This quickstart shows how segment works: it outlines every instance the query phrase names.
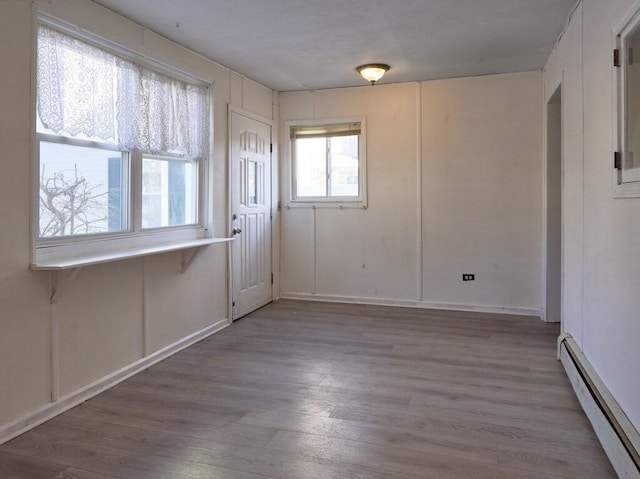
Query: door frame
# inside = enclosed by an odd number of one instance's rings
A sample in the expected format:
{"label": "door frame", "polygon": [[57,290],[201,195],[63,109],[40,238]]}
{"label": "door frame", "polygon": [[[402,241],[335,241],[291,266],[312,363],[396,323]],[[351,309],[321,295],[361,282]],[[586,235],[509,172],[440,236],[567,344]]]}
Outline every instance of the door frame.
{"label": "door frame", "polygon": [[[228,190],[227,201],[226,230],[228,238],[233,238],[232,231],[232,204],[234,188],[232,177],[232,115],[237,114],[245,117],[268,125],[270,129],[270,142],[272,146],[270,153],[270,169],[271,195],[269,199],[269,206],[272,216],[271,224],[269,233],[271,237],[271,270],[275,277],[274,251],[276,246],[274,243],[274,221],[276,217],[276,211],[274,211],[274,198],[278,198],[273,194],[278,194],[277,190],[274,191],[274,178],[278,178],[273,169],[277,167],[278,161],[274,161],[274,151],[277,151],[274,144],[274,120],[233,105],[229,103],[227,117],[227,184]],[[227,307],[229,324],[233,323],[234,319],[233,312],[233,241],[228,241],[227,266],[227,278],[228,300]],[[274,292],[275,280],[271,285],[271,293],[272,301],[276,299]]]}
{"label": "door frame", "polygon": [[542,258],[542,318],[545,322],[554,321],[549,317],[548,304],[548,257],[549,223],[548,212],[549,190],[549,161],[554,161],[549,156],[548,133],[549,123],[548,112],[554,96],[559,95],[560,101],[560,185],[560,250],[560,318],[561,332],[564,332],[564,239],[565,235],[564,230],[565,225],[564,214],[564,172],[565,168],[564,147],[564,120],[565,116],[564,81],[564,71],[562,71],[557,81],[551,85],[548,91],[544,91],[543,102],[543,134],[544,138],[543,145],[543,231]]}

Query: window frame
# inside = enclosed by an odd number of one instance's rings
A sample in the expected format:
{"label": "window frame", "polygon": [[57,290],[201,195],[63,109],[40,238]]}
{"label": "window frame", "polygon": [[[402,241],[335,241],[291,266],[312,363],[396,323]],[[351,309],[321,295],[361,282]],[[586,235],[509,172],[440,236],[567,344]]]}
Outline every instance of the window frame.
{"label": "window frame", "polygon": [[[367,209],[367,204],[366,129],[366,117],[348,117],[346,118],[320,119],[290,120],[286,121],[283,130],[284,135],[283,144],[285,148],[286,166],[285,173],[286,177],[285,204],[287,208],[358,208]],[[308,196],[296,197],[297,185],[295,147],[291,132],[297,127],[310,127],[327,128],[357,122],[360,126],[358,145],[358,196],[328,196],[314,197]],[[327,173],[326,181],[327,193],[329,190],[329,178]],[[328,134],[326,138],[333,136]]]}
{"label": "window frame", "polygon": [[[628,56],[625,41],[635,29],[640,29],[640,1],[637,1],[613,30],[612,48],[618,51],[618,65],[613,65],[614,117],[614,158],[612,158],[612,194],[614,198],[631,198],[640,197],[640,168],[625,168],[628,157],[627,146],[627,93],[626,89]],[[614,162],[616,156],[619,160],[619,169]],[[636,93],[640,94],[640,87]],[[640,30],[635,33],[640,35]]]}
{"label": "window frame", "polygon": [[[212,196],[212,175],[210,161],[213,154],[214,128],[214,83],[197,77],[168,64],[162,63],[135,51],[121,47],[108,40],[38,12],[36,26],[42,24],[56,29],[79,40],[136,63],[144,67],[185,82],[207,86],[208,92],[209,126],[208,155],[195,158],[166,153],[159,155],[136,149],[124,150],[111,143],[69,137],[37,131],[37,76],[32,75],[32,190],[31,194],[32,208],[31,234],[32,252],[32,266],[41,263],[104,255],[127,257],[128,253],[144,248],[173,248],[176,244],[214,238],[211,226],[213,222],[210,200]],[[128,169],[126,176],[129,181],[126,202],[126,223],[121,231],[47,237],[40,237],[40,141],[113,150],[127,156],[126,165]],[[196,223],[192,224],[151,228],[142,228],[142,161],[144,156],[196,162],[197,179]],[[32,59],[32,68],[36,69],[38,31],[34,28],[34,51]]]}
{"label": "window frame", "polygon": [[[139,190],[136,199],[140,201],[140,207],[135,209],[138,214],[136,218],[135,229],[136,232],[141,231],[147,232],[152,231],[167,231],[173,229],[190,228],[202,226],[202,222],[200,219],[200,213],[204,207],[200,193],[202,191],[203,163],[200,158],[192,157],[179,156],[167,154],[158,155],[145,152],[138,150],[134,150],[134,165],[138,170],[137,172],[140,176],[140,181],[135,185]],[[182,225],[155,227],[146,228],[142,226],[142,214],[143,190],[143,165],[144,159],[148,159],[164,161],[180,161],[185,163],[189,162],[195,164],[196,182],[195,180],[196,196],[196,200],[195,204],[196,212],[196,222]]]}

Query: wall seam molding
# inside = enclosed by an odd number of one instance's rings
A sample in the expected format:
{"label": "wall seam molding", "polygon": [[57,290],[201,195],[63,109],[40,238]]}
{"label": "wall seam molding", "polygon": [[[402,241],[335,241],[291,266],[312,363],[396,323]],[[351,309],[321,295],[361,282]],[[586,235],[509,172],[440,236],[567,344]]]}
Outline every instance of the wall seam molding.
{"label": "wall seam molding", "polygon": [[149,306],[149,297],[147,275],[147,262],[145,256],[142,259],[142,352],[143,356],[148,356],[150,349],[150,329]]}
{"label": "wall seam molding", "polygon": [[582,201],[581,210],[582,218],[581,227],[582,239],[581,244],[582,248],[581,255],[581,306],[580,310],[581,338],[582,344],[586,346],[584,331],[585,313],[584,315],[585,305],[585,247],[586,238],[585,233],[585,175],[585,111],[584,113],[585,97],[584,80],[585,76],[584,59],[584,3],[580,10],[580,42],[581,46],[580,51],[580,71],[581,75],[580,88],[581,101],[582,105],[581,112],[582,146],[581,150],[582,156]]}
{"label": "wall seam molding", "polygon": [[422,150],[422,82],[416,82],[416,101],[417,105],[416,122],[416,164],[417,190],[416,194],[417,214],[417,290],[417,301],[423,300],[423,224],[422,217],[423,213],[422,208],[423,208],[422,187],[423,189]]}
{"label": "wall seam molding", "polygon": [[317,236],[317,210],[314,205],[312,208],[313,218],[313,294],[317,293],[318,276],[317,267],[317,245],[318,241]]}

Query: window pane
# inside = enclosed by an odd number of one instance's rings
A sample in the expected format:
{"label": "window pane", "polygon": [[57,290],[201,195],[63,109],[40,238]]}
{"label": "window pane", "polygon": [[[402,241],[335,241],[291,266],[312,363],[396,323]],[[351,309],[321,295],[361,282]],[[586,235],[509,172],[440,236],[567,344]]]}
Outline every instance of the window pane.
{"label": "window pane", "polygon": [[150,228],[185,225],[197,223],[197,170],[195,161],[145,157],[143,161],[142,174],[142,228]]}
{"label": "window pane", "polygon": [[39,224],[39,237],[48,237],[77,235],[123,231],[126,227],[124,178],[126,174],[125,162],[120,152],[103,149],[40,141]]}
{"label": "window pane", "polygon": [[254,161],[248,161],[248,192],[249,196],[248,199],[248,203],[253,205],[257,204],[257,175],[258,163]]}
{"label": "window pane", "polygon": [[295,140],[296,170],[296,197],[327,197],[327,163],[326,159],[327,151],[326,138],[300,138]]}
{"label": "window pane", "polygon": [[358,135],[352,135],[350,136],[340,136],[330,138],[331,165],[330,188],[330,196],[334,197],[359,196],[358,165]]}
{"label": "window pane", "polygon": [[624,165],[624,169],[640,168],[640,89],[637,84],[640,80],[640,27],[636,27],[630,34],[625,43],[627,56],[626,67],[626,80],[625,84],[626,88],[626,134],[627,144],[625,145],[626,155]]}

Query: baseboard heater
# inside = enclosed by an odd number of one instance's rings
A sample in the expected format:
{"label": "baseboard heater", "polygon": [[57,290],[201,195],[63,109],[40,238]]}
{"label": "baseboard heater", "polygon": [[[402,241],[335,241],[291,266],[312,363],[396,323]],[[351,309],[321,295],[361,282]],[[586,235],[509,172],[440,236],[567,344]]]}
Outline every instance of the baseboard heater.
{"label": "baseboard heater", "polygon": [[625,479],[640,479],[640,436],[634,427],[588,361],[573,338],[567,334],[563,334],[558,339],[558,358],[562,363],[571,382],[577,397],[609,459],[619,477]]}

